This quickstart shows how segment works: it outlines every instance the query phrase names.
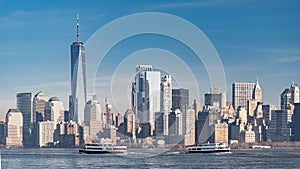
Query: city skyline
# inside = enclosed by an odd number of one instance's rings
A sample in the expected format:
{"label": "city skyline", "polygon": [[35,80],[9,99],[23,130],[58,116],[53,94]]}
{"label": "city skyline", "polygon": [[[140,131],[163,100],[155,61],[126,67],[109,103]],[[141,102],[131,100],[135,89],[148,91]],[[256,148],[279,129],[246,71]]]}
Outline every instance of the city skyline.
{"label": "city skyline", "polygon": [[[16,108],[16,94],[22,92],[31,92],[35,94],[42,90],[49,96],[56,96],[63,100],[65,106],[68,105],[68,98],[71,93],[69,68],[70,58],[68,47],[76,38],[76,12],[80,13],[81,23],[81,41],[86,42],[91,35],[101,27],[107,23],[122,16],[138,12],[152,11],[170,13],[188,20],[197,26],[209,37],[219,54],[225,69],[227,84],[227,100],[231,100],[231,84],[235,82],[254,82],[258,76],[264,95],[263,101],[268,104],[275,104],[279,109],[280,94],[284,89],[289,87],[292,81],[299,85],[299,76],[300,50],[296,48],[299,44],[300,27],[296,22],[300,17],[297,7],[299,7],[299,3],[279,2],[272,4],[260,3],[257,9],[251,9],[256,2],[224,1],[206,1],[200,2],[190,1],[185,3],[179,2],[172,3],[168,2],[147,4],[143,1],[138,4],[125,4],[134,8],[123,11],[117,12],[118,7],[111,3],[97,2],[73,5],[62,11],[64,3],[57,6],[44,1],[31,6],[21,3],[16,7],[11,7],[10,2],[6,2],[9,8],[0,11],[0,22],[3,26],[0,31],[3,36],[0,55],[1,60],[0,67],[2,81],[0,95],[0,103],[1,119],[3,119],[7,111],[11,108]],[[142,37],[135,37],[115,47],[116,51],[112,51],[104,61],[104,66],[99,71],[105,75],[110,76],[119,60],[118,55],[123,52],[129,53],[144,46],[137,43]],[[164,47],[172,51],[179,45],[173,42],[168,46],[169,39],[163,39],[159,44],[153,45],[159,37],[151,36],[146,36],[145,46],[158,46]],[[208,82],[198,82],[202,85],[199,91],[201,98],[190,96],[190,100],[197,99],[202,105],[204,102],[203,97],[205,93],[209,93],[210,88]],[[103,8],[91,7],[93,3],[103,4],[115,10],[111,11]],[[202,76],[205,76],[205,68],[201,66],[191,64],[190,66],[196,68]],[[210,21],[219,17],[228,11],[232,11],[223,17],[224,21],[218,20],[216,22]],[[100,79],[103,86],[107,85],[106,76],[102,75]],[[182,46],[176,53],[184,53],[183,57],[188,54]],[[103,106],[105,95],[103,94],[97,98]],[[229,18],[237,12],[241,14],[238,18]],[[207,11],[197,13],[198,9],[210,9]],[[257,12],[253,17],[249,16],[253,10]],[[125,109],[119,110],[123,113],[131,104],[127,104]],[[109,89],[105,88],[103,93],[108,93],[109,98]],[[276,36],[281,42],[275,42]],[[255,22],[255,27],[248,27]],[[92,9],[87,12],[83,11],[88,8]],[[53,21],[46,20],[51,16]],[[232,23],[225,27],[224,23]],[[133,66],[130,71],[134,72]],[[180,86],[186,88],[190,86]],[[279,65],[282,69],[278,70]],[[253,33],[250,28],[254,29]]]}

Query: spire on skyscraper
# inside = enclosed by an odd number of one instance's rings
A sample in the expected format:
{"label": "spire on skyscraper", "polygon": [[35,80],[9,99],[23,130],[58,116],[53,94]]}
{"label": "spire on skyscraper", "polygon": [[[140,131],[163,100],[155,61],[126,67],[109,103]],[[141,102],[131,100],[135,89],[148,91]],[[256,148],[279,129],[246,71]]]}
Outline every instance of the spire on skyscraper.
{"label": "spire on skyscraper", "polygon": [[79,16],[77,13],[77,15],[76,24],[77,22],[76,26],[77,30],[76,28],[77,32],[76,36],[77,38],[77,42],[79,42]]}
{"label": "spire on skyscraper", "polygon": [[256,80],[255,88],[261,89],[260,84],[259,86],[258,77]]}

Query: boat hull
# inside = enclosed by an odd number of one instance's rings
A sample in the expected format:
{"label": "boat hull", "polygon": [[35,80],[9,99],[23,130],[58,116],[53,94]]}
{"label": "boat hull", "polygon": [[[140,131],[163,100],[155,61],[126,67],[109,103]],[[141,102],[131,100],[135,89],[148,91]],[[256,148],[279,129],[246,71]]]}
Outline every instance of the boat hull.
{"label": "boat hull", "polygon": [[209,150],[205,151],[197,150],[189,150],[188,153],[222,153],[231,152],[231,150],[229,149],[225,149],[221,150]]}
{"label": "boat hull", "polygon": [[80,148],[79,153],[94,154],[121,154],[126,152],[124,151],[108,151],[102,150],[104,151],[98,151],[84,150],[81,149]]}

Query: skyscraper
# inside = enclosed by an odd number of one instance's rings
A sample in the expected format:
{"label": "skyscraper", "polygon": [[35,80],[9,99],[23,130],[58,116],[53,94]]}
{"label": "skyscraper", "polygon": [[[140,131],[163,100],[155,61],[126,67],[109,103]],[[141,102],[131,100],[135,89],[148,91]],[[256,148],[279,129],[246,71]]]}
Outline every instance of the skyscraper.
{"label": "skyscraper", "polygon": [[291,111],[289,110],[272,110],[271,115],[272,116],[270,124],[269,129],[267,132],[267,139],[275,142],[285,141],[289,141],[291,132],[290,131],[290,125],[288,119],[288,111]]}
{"label": "skyscraper", "polygon": [[77,41],[76,41],[72,43],[70,48],[71,56],[71,92],[72,96],[71,101],[71,120],[78,122],[83,120],[84,108],[85,104],[87,100],[86,77],[86,62],[85,47],[83,43],[84,42],[79,41],[79,18],[77,15]]}
{"label": "skyscraper", "polygon": [[46,103],[49,99],[47,95],[41,91],[34,96],[33,101],[33,113],[32,111],[33,117],[33,127],[31,136],[33,141],[34,146],[37,146],[38,144],[38,126],[38,122],[40,122],[44,120],[45,119],[45,115],[44,111]]}
{"label": "skyscraper", "polygon": [[300,141],[300,103],[295,103],[295,106],[293,120],[293,127],[294,139],[292,140],[296,141]]}
{"label": "skyscraper", "polygon": [[[150,65],[139,65],[137,66],[136,67],[136,74],[135,81],[133,84],[132,101],[133,101],[132,105],[140,123],[150,123],[151,129],[151,133],[154,129],[155,113],[160,111],[160,77],[160,72],[158,71],[153,71],[152,66]],[[148,125],[143,125],[146,126]]]}
{"label": "skyscraper", "polygon": [[61,101],[56,97],[51,97],[47,103],[46,102],[45,109],[45,120],[43,121],[47,121],[47,120],[55,122],[56,123],[65,121],[64,120],[64,106],[62,101]]}
{"label": "skyscraper", "polygon": [[255,84],[256,83],[244,83],[240,82],[238,83],[233,83],[232,88],[232,100],[234,108],[236,109],[240,106],[244,108],[246,108],[246,110],[248,110],[247,101],[253,98],[253,92]]}
{"label": "skyscraper", "polygon": [[170,75],[166,75],[162,78],[161,87],[161,112],[163,112],[163,135],[168,135],[168,115],[171,111],[172,101],[172,88],[171,77]]}
{"label": "skyscraper", "polygon": [[281,107],[282,111],[284,109],[290,109],[290,106],[296,104],[294,103],[299,103],[299,88],[293,81],[291,85],[291,86],[283,91],[281,95]]}
{"label": "skyscraper", "polygon": [[18,93],[17,96],[17,107],[20,111],[22,113],[23,121],[23,145],[26,147],[31,146],[31,133],[32,129],[31,127],[33,123],[32,106],[32,97],[31,93]]}
{"label": "skyscraper", "polygon": [[39,92],[34,96],[33,101],[33,123],[36,123],[40,121],[44,121],[43,120],[45,117],[44,110],[46,103],[49,99],[49,98],[46,94],[41,91]]}
{"label": "skyscraper", "polygon": [[172,89],[172,108],[173,110],[177,109],[181,109],[179,110],[183,111],[185,110],[185,106],[189,106],[189,90],[187,89],[181,88],[179,89]]}
{"label": "skyscraper", "polygon": [[97,135],[97,133],[101,130],[100,117],[101,110],[100,103],[96,100],[90,100],[86,103],[85,107],[84,116],[84,124],[89,127],[89,133],[86,133],[93,139],[95,139]]}
{"label": "skyscraper", "polygon": [[9,109],[9,110],[6,115],[6,146],[8,147],[12,146],[21,147],[23,146],[22,142],[23,138],[22,140],[23,120],[22,113],[17,109]]}
{"label": "skyscraper", "polygon": [[257,79],[254,87],[253,94],[253,99],[257,102],[263,103],[262,102],[262,90],[259,84],[258,79]]}

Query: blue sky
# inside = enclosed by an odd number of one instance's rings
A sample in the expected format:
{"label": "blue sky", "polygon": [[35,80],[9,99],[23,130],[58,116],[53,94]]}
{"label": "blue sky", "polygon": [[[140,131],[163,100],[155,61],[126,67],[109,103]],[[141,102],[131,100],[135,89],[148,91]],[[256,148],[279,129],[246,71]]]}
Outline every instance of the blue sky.
{"label": "blue sky", "polygon": [[[101,1],[60,1],[56,0],[50,1],[36,1],[32,0],[22,1],[14,1],[2,0],[0,10],[0,118],[11,108],[16,107],[16,92],[28,92],[36,93],[41,90],[51,96],[57,96],[66,103],[70,90],[70,65],[69,46],[76,38],[75,33],[76,12],[80,14],[80,40],[85,42],[100,28],[106,24],[122,16],[140,12],[160,12],[172,14],[185,19],[195,25],[205,33],[215,47],[224,66],[227,83],[227,98],[231,101],[231,83],[236,82],[254,82],[258,76],[263,91],[264,103],[279,105],[279,94],[294,81],[300,85],[300,1],[262,1],[250,0],[242,1],[238,0],[176,1],[123,1],[117,2]],[[109,77],[116,68],[121,59],[121,55],[126,55],[146,47],[159,47],[179,54],[184,53],[182,57],[189,54],[187,49],[170,39],[151,35],[132,37],[117,45],[104,60],[103,66],[98,71],[100,78],[99,86],[105,85],[105,78]],[[204,78],[199,88],[201,97],[197,98],[203,104],[203,93],[210,91],[202,63],[196,64],[191,60],[190,66],[199,70],[199,76]],[[109,95],[109,89],[104,87],[102,93]],[[104,99],[103,95],[98,97],[103,106]],[[124,105],[119,111],[124,112]],[[132,67],[132,73],[136,68]]]}

